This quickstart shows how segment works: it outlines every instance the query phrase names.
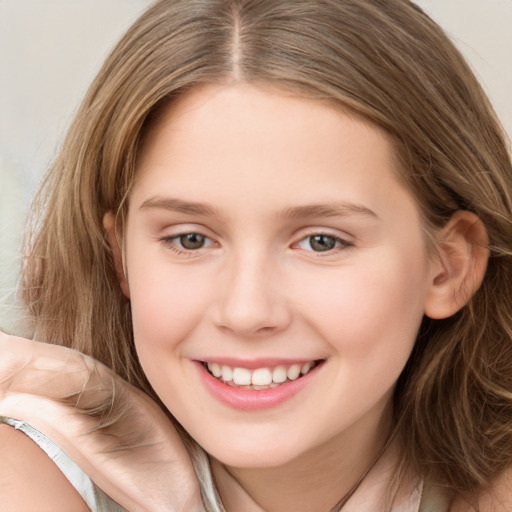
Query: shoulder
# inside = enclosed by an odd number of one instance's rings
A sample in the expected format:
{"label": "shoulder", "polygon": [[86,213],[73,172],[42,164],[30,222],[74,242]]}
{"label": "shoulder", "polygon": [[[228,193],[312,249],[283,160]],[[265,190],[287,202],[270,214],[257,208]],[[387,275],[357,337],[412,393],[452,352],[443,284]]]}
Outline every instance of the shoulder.
{"label": "shoulder", "polygon": [[509,468],[497,481],[492,488],[481,493],[478,500],[478,508],[471,506],[461,500],[454,502],[449,512],[508,512],[512,511],[512,468]]}
{"label": "shoulder", "polygon": [[2,498],[0,506],[0,512],[12,512],[22,510],[54,511],[58,510],[89,511],[84,501],[54,463],[41,448],[23,433],[5,424],[0,424],[0,494]]}

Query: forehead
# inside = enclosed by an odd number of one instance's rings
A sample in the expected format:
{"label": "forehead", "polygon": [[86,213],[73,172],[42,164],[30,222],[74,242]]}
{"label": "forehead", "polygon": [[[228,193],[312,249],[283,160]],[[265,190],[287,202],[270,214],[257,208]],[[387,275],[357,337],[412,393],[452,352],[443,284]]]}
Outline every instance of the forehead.
{"label": "forehead", "polygon": [[[204,126],[204,130],[215,129],[220,121],[227,122],[234,119],[237,124],[237,133],[253,128],[256,135],[258,131],[258,122],[263,120],[265,133],[269,131],[268,119],[263,119],[263,115],[269,112],[274,113],[273,125],[299,122],[298,128],[306,127],[310,132],[321,123],[338,124],[340,120],[349,120],[355,125],[365,126],[393,146],[392,139],[390,135],[353,108],[335,100],[306,95],[271,84],[254,85],[249,83],[230,84],[205,84],[196,86],[163,105],[158,111],[145,133],[144,141],[154,139],[157,132],[166,126],[198,123]],[[238,123],[242,116],[246,116],[242,124]],[[232,115],[235,111],[237,115],[235,120]]]}
{"label": "forehead", "polygon": [[214,189],[218,191],[219,201],[228,201],[241,194],[264,197],[266,202],[274,198],[279,202],[292,197],[298,203],[328,200],[344,200],[346,195],[353,203],[371,201],[373,195],[380,195],[391,187],[401,187],[397,177],[399,164],[391,138],[382,130],[354,115],[348,114],[316,100],[301,97],[282,91],[268,90],[246,85],[226,86],[211,85],[198,87],[171,104],[161,113],[146,136],[138,158],[135,192],[145,191],[146,196],[169,185],[166,192],[173,196],[185,193],[191,200],[200,201]]}

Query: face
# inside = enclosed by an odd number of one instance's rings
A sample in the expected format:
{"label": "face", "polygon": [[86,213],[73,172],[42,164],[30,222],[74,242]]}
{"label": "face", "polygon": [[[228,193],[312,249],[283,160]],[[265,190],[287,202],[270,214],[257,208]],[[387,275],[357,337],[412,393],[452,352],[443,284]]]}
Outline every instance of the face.
{"label": "face", "polygon": [[166,406],[196,441],[221,462],[240,467],[274,466],[290,462],[321,447],[336,451],[351,437],[372,435],[389,409],[393,387],[412,350],[421,319],[432,273],[417,207],[410,193],[399,183],[392,143],[377,128],[312,100],[241,85],[200,87],[182,98],[163,115],[145,141],[138,162],[137,178],[130,197],[126,228],[126,266],[136,348],[147,377]]}

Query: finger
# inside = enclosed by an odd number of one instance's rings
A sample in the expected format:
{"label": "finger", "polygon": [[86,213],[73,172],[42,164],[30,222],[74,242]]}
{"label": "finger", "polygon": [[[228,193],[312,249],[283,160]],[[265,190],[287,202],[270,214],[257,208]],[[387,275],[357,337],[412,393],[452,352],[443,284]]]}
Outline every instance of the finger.
{"label": "finger", "polygon": [[105,366],[89,357],[71,349],[36,342],[12,336],[0,335],[0,393],[11,391],[31,393],[56,399],[67,399],[71,405],[74,396],[75,401],[73,405],[78,406],[78,402],[82,400],[80,406],[85,408],[84,397],[92,401],[91,407],[95,406],[95,402],[108,399],[113,391],[113,381],[120,378]]}
{"label": "finger", "polygon": [[43,343],[33,341],[18,337],[0,333],[0,370],[1,382],[7,381],[18,373],[26,369],[35,370],[51,373],[61,373],[66,369],[72,373],[84,371],[87,371],[87,357],[77,351],[64,347]]}
{"label": "finger", "polygon": [[57,443],[114,499],[130,510],[203,510],[198,485],[189,456],[175,428],[160,408],[149,397],[120,378],[103,365],[74,350],[0,334],[0,414],[25,421]]}
{"label": "finger", "polygon": [[199,490],[187,455],[175,444],[165,446],[163,442],[152,442],[146,445],[126,450],[122,441],[122,449],[112,456],[116,440],[110,436],[104,436],[95,431],[91,431],[91,422],[54,401],[37,396],[11,393],[0,401],[0,414],[15,418],[23,417],[27,423],[57,444],[103,491],[127,510],[134,511],[186,510],[185,503],[195,503],[193,510],[200,510]]}

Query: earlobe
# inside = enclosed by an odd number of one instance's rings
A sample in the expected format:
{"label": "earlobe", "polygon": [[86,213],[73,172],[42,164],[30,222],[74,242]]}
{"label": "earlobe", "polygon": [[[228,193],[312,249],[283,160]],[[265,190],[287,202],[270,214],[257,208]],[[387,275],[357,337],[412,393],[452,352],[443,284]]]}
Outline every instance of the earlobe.
{"label": "earlobe", "polygon": [[115,225],[115,215],[112,211],[108,211],[103,218],[103,225],[106,238],[111,248],[114,266],[116,271],[116,275],[122,291],[126,298],[130,299],[130,294],[127,277],[123,265],[122,251],[116,236]]}
{"label": "earlobe", "polygon": [[467,211],[458,211],[452,217],[448,223],[440,232],[438,236],[438,252],[432,259],[432,273],[430,286],[425,300],[425,315],[433,319],[440,319],[450,317],[466,305],[482,283],[485,273],[489,256],[488,241],[487,233],[484,225],[476,215]]}

